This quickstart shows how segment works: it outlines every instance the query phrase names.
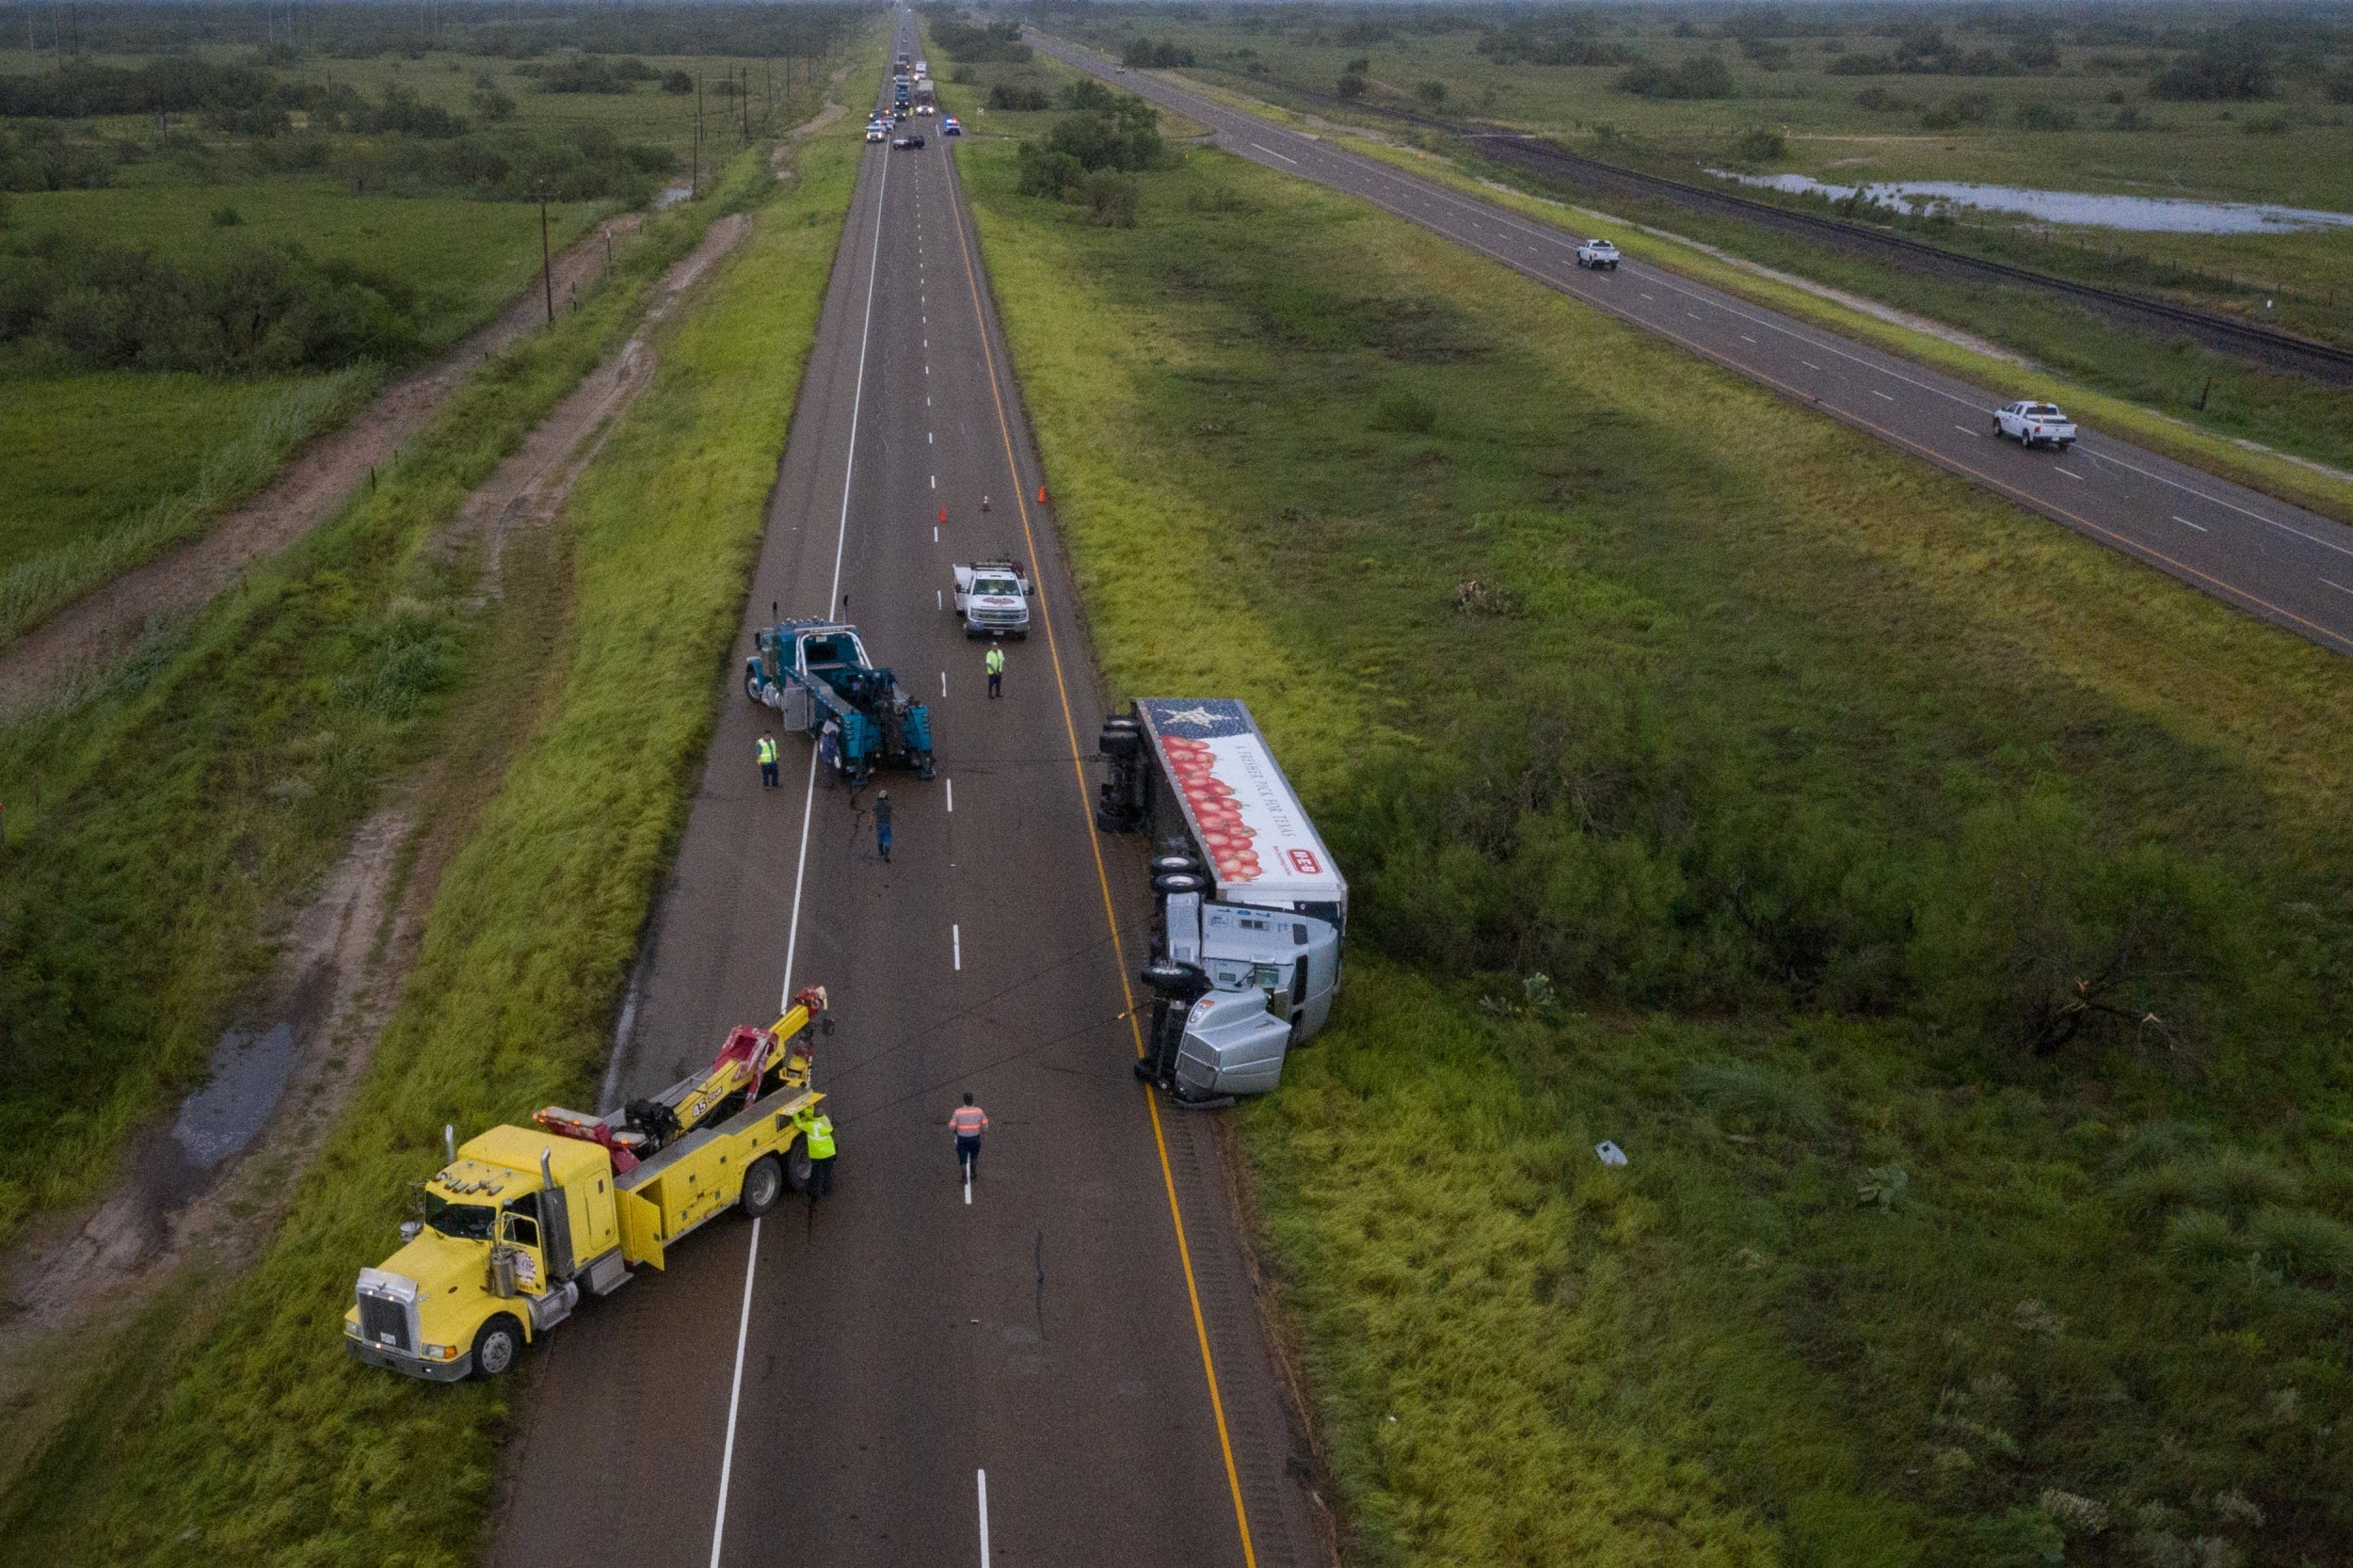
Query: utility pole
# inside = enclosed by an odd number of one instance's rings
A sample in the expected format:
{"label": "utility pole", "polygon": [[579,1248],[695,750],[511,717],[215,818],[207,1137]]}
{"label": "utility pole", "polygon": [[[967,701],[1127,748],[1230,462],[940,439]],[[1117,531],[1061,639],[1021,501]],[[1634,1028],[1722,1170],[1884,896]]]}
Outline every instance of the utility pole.
{"label": "utility pole", "polygon": [[696,117],[693,158],[690,167],[690,196],[698,199],[699,193],[699,154],[703,137],[703,80],[698,74],[696,87]]}
{"label": "utility pole", "polygon": [[543,184],[540,191],[540,211],[543,250],[543,283],[548,322],[552,326],[554,321],[552,282],[552,252],[550,248],[546,188]]}

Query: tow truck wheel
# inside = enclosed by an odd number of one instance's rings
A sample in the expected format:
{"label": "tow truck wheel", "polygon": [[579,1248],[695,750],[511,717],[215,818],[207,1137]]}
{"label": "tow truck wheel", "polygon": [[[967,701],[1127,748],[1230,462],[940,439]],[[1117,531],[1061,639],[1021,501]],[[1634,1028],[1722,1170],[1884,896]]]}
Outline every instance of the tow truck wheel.
{"label": "tow truck wheel", "polygon": [[773,1210],[781,1197],[784,1184],[784,1176],[776,1158],[770,1155],[756,1161],[745,1171],[739,1204],[746,1217],[757,1219]]}
{"label": "tow truck wheel", "polygon": [[813,1164],[804,1143],[796,1142],[784,1157],[783,1177],[793,1192],[806,1192],[813,1174]]}
{"label": "tow truck wheel", "polygon": [[522,1332],[520,1324],[511,1315],[500,1314],[486,1321],[478,1332],[472,1347],[472,1375],[479,1380],[494,1379],[509,1370],[520,1354],[522,1344]]}

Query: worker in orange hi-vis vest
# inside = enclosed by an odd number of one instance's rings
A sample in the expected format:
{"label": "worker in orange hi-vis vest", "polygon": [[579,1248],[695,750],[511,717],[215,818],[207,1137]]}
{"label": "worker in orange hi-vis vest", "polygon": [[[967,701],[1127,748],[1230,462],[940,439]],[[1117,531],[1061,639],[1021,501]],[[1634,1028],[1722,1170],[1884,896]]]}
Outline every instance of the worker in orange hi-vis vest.
{"label": "worker in orange hi-vis vest", "polygon": [[959,1166],[969,1179],[976,1172],[982,1136],[989,1123],[986,1114],[976,1105],[973,1094],[965,1093],[962,1105],[952,1112],[948,1122],[953,1131]]}

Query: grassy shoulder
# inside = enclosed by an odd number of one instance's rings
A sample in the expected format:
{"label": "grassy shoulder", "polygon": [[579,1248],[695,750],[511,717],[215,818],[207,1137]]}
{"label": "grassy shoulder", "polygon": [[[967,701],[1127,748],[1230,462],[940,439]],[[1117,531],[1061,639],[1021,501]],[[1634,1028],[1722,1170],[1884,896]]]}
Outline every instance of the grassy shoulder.
{"label": "grassy shoulder", "polygon": [[2345,1535],[2345,1292],[2353,1288],[2353,1098],[2343,1074],[2353,668],[1387,216],[1210,151],[1148,178],[1136,229],[1100,229],[1015,191],[1012,150],[984,142],[959,154],[1098,651],[1113,693],[1225,691],[1257,711],[1358,888],[1341,1016],[1242,1123],[1283,1289],[1298,1317],[1334,1470],[1365,1561],[1870,1563],[2324,1560]]}
{"label": "grassy shoulder", "polygon": [[616,266],[583,295],[583,308],[481,368],[416,442],[335,520],[189,623],[159,632],[130,664],[57,706],[11,720],[0,750],[9,876],[0,891],[0,1236],[35,1209],[79,1202],[109,1182],[119,1142],[201,1068],[226,1013],[266,965],[264,925],[337,852],[386,771],[427,744],[444,696],[464,675],[472,631],[458,567],[420,552],[420,542],[631,329],[647,289],[710,221],[708,201],[664,216],[617,250]]}
{"label": "grassy shoulder", "polygon": [[[545,682],[545,704],[436,896],[420,961],[352,1110],[289,1198],[279,1239],[256,1269],[229,1288],[199,1342],[160,1368],[133,1412],[95,1400],[17,1490],[6,1531],[44,1560],[472,1561],[489,1502],[505,1388],[430,1388],[358,1367],[343,1353],[336,1324],[355,1269],[388,1247],[405,1180],[432,1163],[444,1120],[471,1129],[581,1095],[607,1048],[610,1018],[658,872],[674,845],[714,709],[712,692],[820,308],[860,150],[851,127],[806,146],[782,193],[758,202],[752,231],[659,343],[657,376],[576,488],[559,525],[571,567],[570,613]],[[746,191],[765,182],[758,151],[732,170]]]}

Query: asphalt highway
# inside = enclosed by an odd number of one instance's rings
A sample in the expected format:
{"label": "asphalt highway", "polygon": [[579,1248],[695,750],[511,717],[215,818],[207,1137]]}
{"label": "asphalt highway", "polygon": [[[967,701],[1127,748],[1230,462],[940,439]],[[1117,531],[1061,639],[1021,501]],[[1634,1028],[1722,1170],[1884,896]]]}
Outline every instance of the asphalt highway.
{"label": "asphalt highway", "polygon": [[[1093,833],[1090,767],[1101,702],[949,152],[927,119],[923,151],[868,145],[731,663],[712,696],[719,720],[673,876],[659,904],[601,1110],[706,1066],[734,1023],[771,1021],[796,986],[826,985],[838,1023],[816,1060],[840,1144],[836,1192],[814,1205],[794,1196],[761,1222],[724,1216],[531,1352],[491,1552],[496,1564],[984,1564],[1286,1565],[1321,1560],[1311,1500],[1287,1469],[1296,1444],[1240,1245],[1213,1117],[1166,1108],[1136,1081],[1128,973],[1140,966],[1149,905],[1137,846]],[[938,777],[881,774],[896,811],[893,858],[878,857],[870,815],[878,792],[829,786],[803,736],[782,735],[784,788],[760,789],[754,745],[775,715],[745,701],[739,675],[757,625],[831,610],[857,624],[872,654],[932,706]],[[984,696],[983,644],[963,638],[947,600],[952,562],[1006,551],[1039,579],[1033,635],[1008,648],[1004,697]],[[968,1089],[992,1119],[976,1182],[961,1185],[946,1118]]]}
{"label": "asphalt highway", "polygon": [[1349,193],[1680,344],[1692,352],[1950,471],[2208,593],[2339,652],[2353,651],[2353,529],[2088,428],[2070,452],[2028,451],[1993,436],[1992,408],[2041,392],[2024,374],[2015,393],[1999,398],[1937,372],[1641,262],[1638,235],[1615,272],[1577,267],[1576,236],[1223,104],[1163,74],[1117,72],[1114,61],[1030,30],[1034,47],[1209,127],[1217,145],[1260,165]]}

